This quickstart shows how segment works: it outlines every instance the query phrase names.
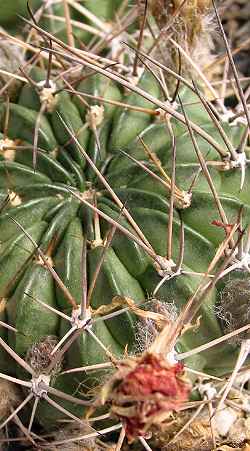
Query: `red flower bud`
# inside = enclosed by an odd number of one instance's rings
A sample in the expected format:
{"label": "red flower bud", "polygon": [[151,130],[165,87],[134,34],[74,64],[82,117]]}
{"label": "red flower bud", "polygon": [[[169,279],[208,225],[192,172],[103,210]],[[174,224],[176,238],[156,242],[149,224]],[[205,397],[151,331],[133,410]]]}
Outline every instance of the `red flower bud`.
{"label": "red flower bud", "polygon": [[[165,359],[153,354],[147,353],[140,359],[135,367],[130,371],[125,374],[123,379],[116,387],[112,394],[112,410],[121,420],[124,424],[128,440],[131,441],[138,436],[143,436],[149,431],[152,426],[157,427],[170,416],[171,411],[177,411],[188,398],[190,390],[190,386],[184,378],[183,364],[179,363],[172,365],[168,364]],[[119,378],[123,374],[120,371]]]}

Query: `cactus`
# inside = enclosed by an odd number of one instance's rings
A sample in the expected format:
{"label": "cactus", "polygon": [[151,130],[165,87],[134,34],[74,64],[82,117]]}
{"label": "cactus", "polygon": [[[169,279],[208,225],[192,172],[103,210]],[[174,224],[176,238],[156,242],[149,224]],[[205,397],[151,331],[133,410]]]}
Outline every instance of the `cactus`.
{"label": "cactus", "polygon": [[[38,25],[31,11],[30,25],[42,43],[42,52],[22,70],[23,83],[12,102],[6,95],[0,105],[0,355],[0,378],[21,388],[13,409],[3,415],[1,429],[14,420],[31,444],[44,445],[38,431],[55,434],[57,438],[45,442],[44,446],[61,447],[68,442],[86,443],[86,449],[105,449],[105,433],[113,433],[111,440],[118,440],[117,449],[121,448],[125,435],[131,448],[136,440],[147,449],[150,437],[152,446],[170,438],[169,451],[175,434],[180,434],[186,408],[190,419],[196,406],[214,410],[215,426],[211,426],[211,447],[221,441],[218,414],[232,390],[240,397],[236,382],[248,355],[249,233],[250,218],[248,150],[249,115],[242,91],[239,85],[243,111],[239,116],[229,112],[222,101],[212,102],[206,99],[203,76],[197,83],[190,81],[188,71],[183,74],[169,69],[137,46],[135,53],[137,59],[131,68],[132,51],[126,51],[113,69],[114,47],[96,30],[97,43],[87,34],[78,35],[77,46],[92,45],[102,52],[100,56],[73,48],[76,40],[68,14],[83,15],[103,32],[115,26],[115,16],[123,13],[132,47],[139,34],[132,13],[122,2],[112,0],[70,5],[54,5],[54,19],[44,12]],[[142,36],[147,13],[152,27],[157,27],[157,18],[145,2],[138,2],[142,15],[139,32]],[[67,436],[57,437],[64,420],[72,423]],[[51,21],[58,23],[65,13],[66,26],[54,29]],[[175,76],[178,88],[168,90],[166,86]],[[154,38],[145,37],[145,46],[150,49]],[[206,78],[206,84],[215,96],[215,90]],[[174,423],[172,432],[169,424],[171,417]],[[96,437],[97,442],[83,442]],[[85,31],[95,34],[90,26]],[[188,57],[186,51],[179,58]]]}

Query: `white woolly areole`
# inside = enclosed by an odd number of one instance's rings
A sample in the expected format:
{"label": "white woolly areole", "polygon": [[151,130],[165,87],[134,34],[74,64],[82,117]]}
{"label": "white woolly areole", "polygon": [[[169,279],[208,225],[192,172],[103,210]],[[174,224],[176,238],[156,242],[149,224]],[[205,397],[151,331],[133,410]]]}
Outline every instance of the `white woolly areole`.
{"label": "white woolly areole", "polygon": [[246,398],[244,398],[242,404],[242,408],[246,413],[250,414],[250,399]]}
{"label": "white woolly areole", "polygon": [[12,140],[6,137],[6,138],[0,140],[0,153],[4,158],[6,160],[10,161],[14,161],[16,152],[15,149],[5,149],[8,147],[13,147],[15,146],[15,142]]}
{"label": "white woolly areole", "polygon": [[189,207],[191,204],[192,197],[192,193],[186,192],[187,191],[182,191],[183,199],[183,203],[182,207],[185,208]]}
{"label": "white woolly areole", "polygon": [[7,298],[1,298],[0,301],[0,313],[4,312],[6,307],[7,302]]}
{"label": "white woolly areole", "polygon": [[207,399],[211,400],[217,395],[217,391],[215,387],[210,383],[203,384],[201,383],[198,387],[199,393],[200,391],[201,396],[205,396],[204,395],[208,398]]}
{"label": "white woolly areole", "polygon": [[49,388],[51,376],[42,374],[37,377],[32,378],[31,382],[32,384],[31,390],[37,397],[41,398],[42,396],[47,394],[47,388]]}
{"label": "white woolly areole", "polygon": [[155,266],[157,270],[159,275],[163,277],[167,275],[168,274],[170,275],[174,273],[175,271],[176,266],[175,262],[171,259],[168,260],[167,258],[159,255],[157,255],[157,259],[155,259]]}
{"label": "white woolly areole", "polygon": [[248,269],[250,265],[250,254],[248,253],[243,253],[242,259],[241,260],[239,268],[240,266],[240,268],[244,268]]}
{"label": "white woolly areole", "polygon": [[247,160],[245,152],[240,152],[242,153],[237,154],[237,159],[235,160],[231,160],[231,166],[232,168],[236,168],[241,167],[246,165]]}
{"label": "white woolly areole", "polygon": [[240,190],[242,190],[244,185],[246,173],[246,168],[248,160],[247,159],[245,152],[239,152],[241,153],[237,153],[237,158],[234,160],[232,159],[228,161],[225,165],[225,170],[233,169],[236,168],[240,168],[241,174]]}
{"label": "white woolly areole", "polygon": [[43,80],[37,83],[38,88],[42,89],[40,90],[47,89],[45,90],[50,90],[50,92],[55,93],[57,88],[56,83],[54,81],[50,80],[49,83],[50,86],[49,87],[45,87],[46,81],[47,83],[47,80]]}
{"label": "white woolly areole", "polygon": [[[243,124],[244,126],[248,126],[248,121],[246,116],[245,111],[241,102],[239,102],[235,109],[236,113],[236,117],[237,116],[232,123],[233,123],[233,125]],[[246,94],[246,99],[248,102],[249,98],[249,93],[247,97],[247,92],[249,89],[248,87],[248,89],[245,94]]]}
{"label": "white woolly areole", "polygon": [[226,437],[228,434],[230,429],[238,418],[238,416],[235,410],[230,407],[226,407],[224,404],[225,407],[221,410],[217,411],[214,416],[214,426],[221,437]]}
{"label": "white woolly areole", "polygon": [[232,261],[233,264],[226,269],[223,274],[224,275],[231,272],[235,269],[244,269],[248,270],[250,266],[250,254],[245,252],[243,252],[241,257],[239,260],[238,253],[238,248],[236,248]]}
{"label": "white woolly areole", "polygon": [[244,110],[241,108],[237,108],[236,106],[236,112],[241,113],[242,111],[242,115],[240,115],[237,117],[235,117],[235,112],[234,112],[231,110],[229,110],[221,115],[220,118],[222,122],[226,123],[230,126],[232,127],[240,124],[247,125],[248,125]]}
{"label": "white woolly areole", "polygon": [[91,249],[93,249],[97,247],[103,246],[104,244],[104,242],[102,238],[98,238],[100,239],[96,239],[92,240],[90,246],[91,244]]}
{"label": "white woolly areole", "polygon": [[176,350],[173,348],[166,356],[166,358],[167,362],[171,364],[172,365],[176,364],[177,362],[178,364],[178,357],[177,359],[178,354]]}
{"label": "white woolly areole", "polygon": [[39,82],[38,81],[37,85],[41,90],[40,89],[39,95],[41,103],[46,102],[46,110],[51,113],[54,109],[57,103],[57,98],[55,95],[57,88],[56,84],[52,81],[49,82],[50,86],[45,88],[46,80],[43,80]]}
{"label": "white woolly areole", "polygon": [[220,118],[222,122],[227,123],[230,125],[235,125],[235,124],[234,120],[232,123],[230,120],[231,119],[235,116],[235,113],[231,110],[227,110],[226,112],[220,115]]}
{"label": "white woolly areole", "polygon": [[72,310],[71,321],[72,326],[78,329],[84,328],[87,325],[89,326],[87,327],[91,327],[92,326],[87,324],[90,322],[91,318],[91,310],[87,308],[84,318],[81,318],[81,308],[79,307],[80,308],[74,309]]}
{"label": "white woolly areole", "polygon": [[172,259],[168,259],[165,257],[163,257],[159,255],[157,257],[157,261],[163,270],[172,272],[171,271],[176,265],[174,261]]}
{"label": "white woolly areole", "polygon": [[19,195],[13,191],[8,190],[9,201],[10,201],[11,206],[15,207],[20,205],[22,202],[22,201]]}
{"label": "white woolly areole", "polygon": [[92,105],[86,115],[86,121],[88,124],[90,128],[97,128],[102,122],[104,118],[104,108],[101,104],[101,106],[97,105]]}
{"label": "white woolly areole", "polygon": [[[237,377],[234,382],[234,387],[239,388],[241,390],[246,383],[250,381],[250,370],[246,370],[241,374],[240,372],[237,376]],[[250,405],[250,399],[249,401],[249,407]]]}

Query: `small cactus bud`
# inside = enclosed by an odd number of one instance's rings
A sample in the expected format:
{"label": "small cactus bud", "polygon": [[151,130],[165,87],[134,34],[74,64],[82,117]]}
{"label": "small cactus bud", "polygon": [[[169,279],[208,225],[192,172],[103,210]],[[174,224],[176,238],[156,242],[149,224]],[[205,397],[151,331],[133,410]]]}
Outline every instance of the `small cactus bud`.
{"label": "small cactus bud", "polygon": [[111,404],[112,413],[119,418],[124,424],[127,437],[130,443],[138,436],[146,436],[152,427],[157,428],[168,418],[171,412],[179,410],[183,404],[188,398],[191,386],[184,377],[184,372],[183,365],[179,363],[171,365],[163,358],[158,355],[150,353],[146,353],[140,359],[127,361],[129,365],[123,364],[108,384],[103,391]]}

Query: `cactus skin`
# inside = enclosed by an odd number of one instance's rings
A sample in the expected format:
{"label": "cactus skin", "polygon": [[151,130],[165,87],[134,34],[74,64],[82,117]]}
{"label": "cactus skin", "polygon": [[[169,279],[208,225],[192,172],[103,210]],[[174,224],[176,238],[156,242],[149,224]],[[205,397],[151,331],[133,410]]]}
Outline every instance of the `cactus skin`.
{"label": "cactus skin", "polygon": [[[63,92],[55,95],[54,111],[45,111],[40,120],[36,168],[33,172],[33,137],[41,105],[39,97],[32,87],[23,85],[17,104],[10,104],[8,137],[25,146],[25,150],[17,150],[9,162],[7,152],[0,150],[0,200],[13,193],[20,204],[10,203],[1,211],[0,222],[1,239],[0,250],[0,271],[1,319],[19,331],[0,335],[23,360],[31,348],[48,336],[57,337],[59,342],[68,332],[72,324],[44,305],[50,306],[71,317],[83,300],[83,247],[87,245],[87,286],[91,286],[98,263],[103,258],[103,262],[90,301],[92,318],[99,318],[90,329],[108,352],[93,339],[89,331],[79,334],[62,359],[61,366],[65,370],[110,362],[110,351],[113,359],[121,359],[125,352],[135,352],[137,318],[133,312],[127,311],[108,320],[102,320],[98,309],[109,306],[116,295],[131,298],[137,304],[144,304],[148,297],[154,296],[162,302],[174,301],[178,310],[184,306],[202,280],[202,276],[192,276],[194,272],[205,273],[219,245],[225,236],[225,231],[211,223],[220,219],[213,197],[205,176],[201,174],[193,190],[191,205],[181,211],[185,235],[185,251],[181,274],[162,285],[155,296],[153,291],[162,279],[150,255],[135,241],[130,239],[121,231],[117,230],[109,247],[105,250],[110,224],[100,216],[98,221],[92,211],[82,204],[81,196],[129,231],[136,234],[118,206],[65,127],[63,120],[76,137],[83,151],[87,151],[98,168],[104,168],[104,177],[128,210],[157,255],[165,257],[170,197],[165,188],[135,163],[120,153],[122,149],[160,176],[162,171],[146,158],[139,136],[149,146],[161,163],[161,168],[170,175],[172,153],[171,140],[164,123],[157,122],[152,114],[108,106],[104,107],[104,119],[94,128],[89,121],[88,113],[79,100]],[[239,192],[240,172],[238,168],[220,171],[215,164],[209,169],[220,201],[230,224],[235,222],[240,208],[244,204],[243,228],[250,222],[249,187],[249,169],[246,167],[246,180],[243,189]],[[215,307],[221,289],[218,284],[210,291],[196,315],[201,318],[198,327],[185,333],[176,344],[177,352],[184,352],[222,336],[224,332],[215,313]],[[187,191],[198,169],[197,158],[188,132],[185,126],[172,117],[171,123],[176,136],[176,185],[183,191]],[[78,84],[78,91],[153,110],[157,107],[136,93],[126,94],[119,85],[98,74]],[[232,370],[237,357],[237,348],[225,343],[204,352],[201,357],[188,358],[185,363],[193,369],[220,376]],[[82,401],[96,385],[106,377],[106,371],[98,369],[88,377],[84,371],[74,374],[52,374],[49,386]],[[185,108],[188,117],[227,151],[221,136],[202,106],[198,105]],[[36,410],[36,420],[47,430],[56,428],[58,420],[65,418],[65,414],[43,399]],[[138,83],[139,87],[159,100],[163,98],[159,85],[151,73],[145,70]],[[56,398],[52,391],[51,398],[73,415],[80,417],[85,413],[86,407],[69,399]],[[177,205],[173,219],[173,261],[178,260],[181,225]],[[4,351],[1,359],[0,370],[21,378],[28,378],[17,364],[9,363],[9,357]],[[235,148],[239,145],[244,130],[242,126],[226,124],[222,127]],[[197,135],[197,141],[203,156],[219,163],[219,155],[203,138]],[[183,88],[179,93],[184,104],[197,97],[189,88]],[[4,134],[7,104],[0,104],[0,126]],[[67,289],[68,293],[57,284],[48,267],[53,269]],[[30,73],[36,81],[44,80],[43,76],[34,70]],[[48,266],[38,253],[34,241],[48,260]],[[101,155],[99,155],[95,137],[96,130],[101,144]]]}
{"label": "cactus skin", "polygon": [[[1,12],[0,25],[3,26],[10,25],[16,22],[17,20],[17,15],[27,16],[27,4],[26,0],[14,0],[11,2],[1,2]],[[32,8],[36,9],[40,6],[41,2],[40,0],[33,0],[32,4]]]}

